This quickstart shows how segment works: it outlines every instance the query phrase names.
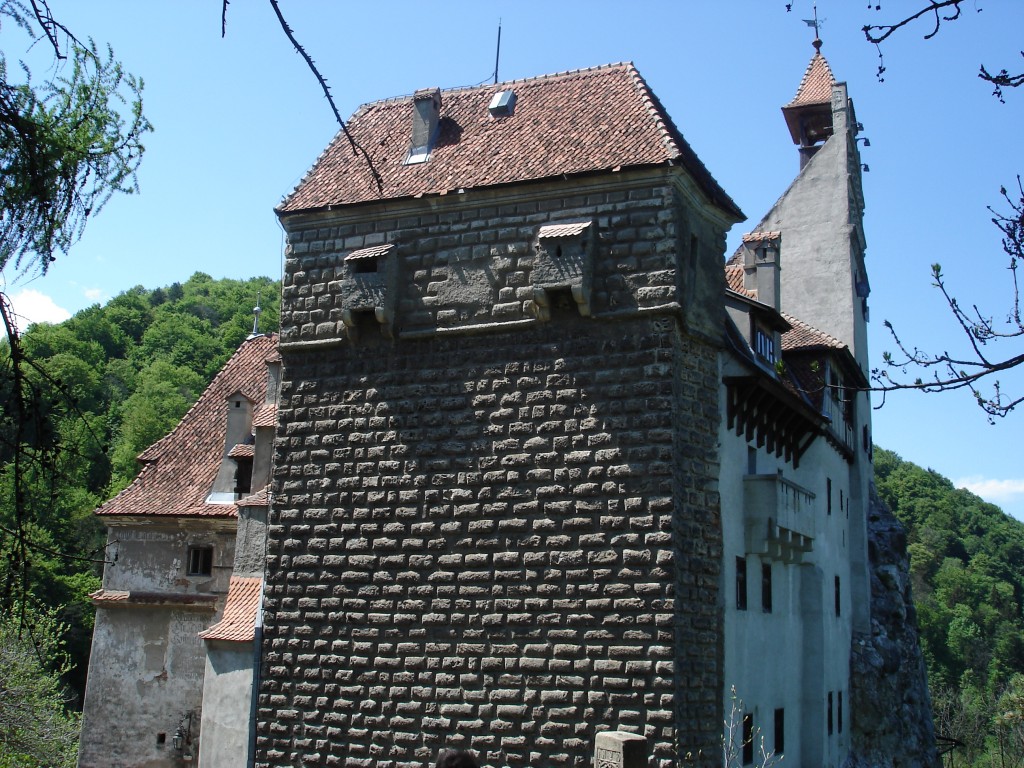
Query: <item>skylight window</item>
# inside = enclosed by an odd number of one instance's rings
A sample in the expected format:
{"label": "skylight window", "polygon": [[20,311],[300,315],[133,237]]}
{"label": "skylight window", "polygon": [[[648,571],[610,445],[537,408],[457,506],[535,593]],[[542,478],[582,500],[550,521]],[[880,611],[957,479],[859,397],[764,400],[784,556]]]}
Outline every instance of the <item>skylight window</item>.
{"label": "skylight window", "polygon": [[515,105],[517,98],[514,91],[507,90],[496,92],[488,106],[489,113],[494,117],[504,117],[513,115]]}
{"label": "skylight window", "polygon": [[429,144],[410,148],[404,162],[405,165],[426,163],[430,156],[430,147]]}

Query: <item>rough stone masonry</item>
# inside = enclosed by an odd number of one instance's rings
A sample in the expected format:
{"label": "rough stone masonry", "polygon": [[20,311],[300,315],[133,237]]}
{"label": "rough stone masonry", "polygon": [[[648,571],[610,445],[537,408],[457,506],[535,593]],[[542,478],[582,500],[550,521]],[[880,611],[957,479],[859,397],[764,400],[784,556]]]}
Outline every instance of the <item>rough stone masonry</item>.
{"label": "rough stone masonry", "polygon": [[[700,214],[666,168],[615,179],[615,188],[596,180],[532,185],[528,193],[497,190],[438,204],[415,201],[291,218],[282,315],[283,382],[268,559],[265,630],[258,717],[257,765],[421,766],[430,762],[442,746],[473,748],[487,763],[507,765],[590,765],[597,731],[621,729],[646,735],[656,765],[669,766],[684,752],[717,757],[721,718],[720,528],[716,477],[719,375],[716,339],[722,288],[719,254],[725,225]],[[536,265],[563,253],[569,258],[561,285]],[[373,275],[344,257],[368,248],[381,260]]]}

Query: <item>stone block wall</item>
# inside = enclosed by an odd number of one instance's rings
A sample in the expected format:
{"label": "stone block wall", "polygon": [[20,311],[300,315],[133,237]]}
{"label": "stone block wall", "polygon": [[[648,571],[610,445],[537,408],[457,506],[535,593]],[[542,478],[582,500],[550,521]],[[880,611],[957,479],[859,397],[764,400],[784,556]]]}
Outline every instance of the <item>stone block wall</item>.
{"label": "stone block wall", "polygon": [[[710,338],[719,336],[723,279],[721,266],[726,224],[702,215],[662,171],[629,178],[617,178],[613,187],[607,181],[526,187],[528,194],[450,195],[444,204],[393,205],[393,210],[371,215],[354,210],[285,219],[290,244],[283,284],[281,340],[284,345],[297,342],[330,342],[346,336],[343,315],[347,301],[362,306],[367,291],[354,291],[352,281],[372,282],[381,303],[393,313],[394,331],[411,333],[534,320],[534,268],[538,230],[548,223],[593,221],[589,236],[598,239],[590,279],[590,310],[595,315],[630,312],[678,301],[687,330]],[[380,276],[355,275],[345,257],[353,251],[387,245],[393,246],[382,260]]]}
{"label": "stone block wall", "polygon": [[[687,752],[716,761],[721,725],[721,615],[718,588],[721,545],[717,490],[718,369],[716,347],[685,331],[685,311],[676,305],[678,260],[687,255],[674,236],[685,215],[668,187],[580,196],[572,217],[592,217],[603,233],[594,262],[593,317],[582,318],[571,306],[542,323],[531,319],[530,233],[540,221],[563,220],[571,200],[541,215],[542,202],[508,202],[479,210],[420,213],[405,231],[396,219],[292,225],[283,312],[283,383],[269,539],[262,677],[258,705],[257,765],[412,767],[431,763],[443,746],[473,748],[486,766],[591,765],[597,731],[615,729],[646,735],[654,765],[669,766]],[[396,246],[398,296],[394,338],[345,342],[335,311],[339,237],[354,249],[372,246],[367,234],[342,233],[376,230]],[[624,207],[617,227],[610,212],[632,199],[660,231],[647,231]],[[467,224],[454,243],[429,230],[450,228],[457,218]],[[463,236],[479,237],[480,249],[461,242]],[[720,285],[705,292],[720,301]]]}

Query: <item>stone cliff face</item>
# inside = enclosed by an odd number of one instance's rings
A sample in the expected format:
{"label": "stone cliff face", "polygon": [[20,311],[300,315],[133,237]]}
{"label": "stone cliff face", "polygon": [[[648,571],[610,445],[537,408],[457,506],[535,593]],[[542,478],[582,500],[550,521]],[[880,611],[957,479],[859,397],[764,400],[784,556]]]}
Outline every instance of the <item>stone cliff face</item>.
{"label": "stone cliff face", "polygon": [[855,634],[851,659],[851,688],[855,718],[853,723],[851,753],[847,768],[925,768],[939,765],[924,661],[920,648],[916,615],[912,599],[906,537],[903,527],[878,496],[872,484],[868,523],[869,550],[871,574],[871,633]]}

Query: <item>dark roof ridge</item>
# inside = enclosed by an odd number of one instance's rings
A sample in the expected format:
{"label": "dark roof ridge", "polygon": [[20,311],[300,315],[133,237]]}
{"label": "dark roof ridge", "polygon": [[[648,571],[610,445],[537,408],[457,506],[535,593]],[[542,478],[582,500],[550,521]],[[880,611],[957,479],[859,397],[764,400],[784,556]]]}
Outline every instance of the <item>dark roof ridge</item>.
{"label": "dark roof ridge", "polygon": [[[552,73],[520,78],[493,83],[483,83],[475,85],[465,85],[439,89],[442,95],[447,94],[454,94],[489,89],[502,90],[503,86],[508,86],[546,81],[598,71],[620,68],[628,68],[635,71],[635,65],[630,61],[618,62],[584,67]],[[361,103],[350,117],[350,121],[363,113],[365,109],[381,105],[389,105],[410,100],[414,98],[418,91]]]}

